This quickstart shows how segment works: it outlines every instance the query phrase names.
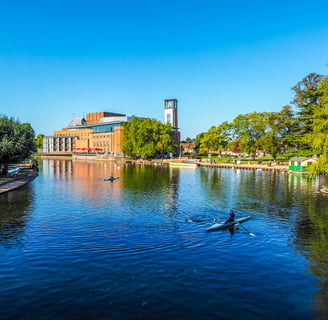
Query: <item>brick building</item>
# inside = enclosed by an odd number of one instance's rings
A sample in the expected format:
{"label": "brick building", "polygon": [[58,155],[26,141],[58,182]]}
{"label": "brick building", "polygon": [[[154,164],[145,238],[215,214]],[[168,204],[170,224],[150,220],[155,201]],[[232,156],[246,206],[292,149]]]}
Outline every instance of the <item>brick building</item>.
{"label": "brick building", "polygon": [[43,142],[43,152],[46,153],[72,154],[73,152],[80,153],[100,152],[105,154],[122,155],[123,123],[127,122],[131,119],[123,114],[107,112],[98,112],[94,113],[87,113],[86,118],[82,117],[75,117],[66,128],[58,131],[54,131],[54,135],[44,137]]}

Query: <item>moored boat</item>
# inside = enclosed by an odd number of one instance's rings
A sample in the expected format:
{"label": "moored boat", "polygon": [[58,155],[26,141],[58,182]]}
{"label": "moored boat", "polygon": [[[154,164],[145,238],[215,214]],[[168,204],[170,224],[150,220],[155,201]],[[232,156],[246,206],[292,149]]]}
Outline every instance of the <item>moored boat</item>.
{"label": "moored boat", "polygon": [[196,168],[200,165],[197,163],[193,162],[189,161],[191,162],[183,161],[170,161],[169,164],[170,166],[175,167],[181,167],[192,168]]}
{"label": "moored boat", "polygon": [[16,175],[20,172],[20,168],[15,166],[9,166],[8,170],[8,174],[11,175]]}

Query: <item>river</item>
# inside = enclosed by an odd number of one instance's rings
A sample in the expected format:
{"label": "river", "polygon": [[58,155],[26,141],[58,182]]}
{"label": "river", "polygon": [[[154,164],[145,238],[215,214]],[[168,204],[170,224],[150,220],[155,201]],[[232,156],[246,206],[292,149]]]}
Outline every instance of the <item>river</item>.
{"label": "river", "polygon": [[[96,162],[43,159],[39,163],[40,174],[32,183],[15,191],[0,195],[0,319],[222,319],[328,319],[328,197],[318,193],[322,180],[309,180],[303,176],[266,171],[198,168],[194,169],[126,165],[108,162]],[[250,220],[235,229],[205,233],[205,229],[217,219],[226,219],[231,208],[235,209],[237,217],[252,216]],[[102,180],[112,174],[121,178],[112,182]]]}

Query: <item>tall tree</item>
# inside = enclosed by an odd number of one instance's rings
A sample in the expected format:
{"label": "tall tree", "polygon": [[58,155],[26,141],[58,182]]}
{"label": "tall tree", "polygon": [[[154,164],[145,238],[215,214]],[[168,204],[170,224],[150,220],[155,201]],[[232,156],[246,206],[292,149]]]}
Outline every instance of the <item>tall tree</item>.
{"label": "tall tree", "polygon": [[296,136],[296,135],[299,131],[299,121],[295,117],[295,113],[290,105],[286,105],[278,113],[279,128],[282,140],[283,146],[282,152],[286,152],[293,151],[296,147],[298,143]]}
{"label": "tall tree", "polygon": [[124,125],[124,129],[123,152],[127,155],[133,156],[138,155],[142,156],[143,158],[152,157],[159,153],[168,153],[172,152],[174,147],[173,138],[173,132],[171,124],[162,124],[159,120],[141,118],[135,117],[129,122]]}
{"label": "tall tree", "polygon": [[317,164],[312,168],[312,173],[324,174],[328,174],[328,77],[325,77],[321,82],[319,87],[320,97],[319,102],[316,108],[314,109],[313,114],[312,133],[308,135],[308,141],[310,142],[314,152],[320,155]]}
{"label": "tall tree", "polygon": [[266,113],[260,113],[254,112],[252,113],[248,113],[243,115],[239,115],[233,120],[232,125],[234,129],[234,134],[235,138],[234,140],[238,142],[241,151],[250,154],[254,159],[256,155],[256,151],[258,147],[259,141],[265,133],[266,126],[265,121]]}
{"label": "tall tree", "polygon": [[1,174],[7,174],[8,170],[8,164],[18,162],[24,160],[30,156],[35,150],[34,138],[35,134],[30,124],[26,123],[21,124],[18,120],[15,120],[6,116],[0,116],[0,163],[2,166]]}
{"label": "tall tree", "polygon": [[295,120],[293,116],[294,114],[290,106],[286,105],[280,111],[276,112],[270,112],[264,113],[263,121],[265,125],[265,130],[263,135],[257,142],[257,147],[264,150],[267,153],[271,154],[275,160],[278,154],[288,150],[293,146],[293,134],[297,128],[295,125]]}
{"label": "tall tree", "polygon": [[295,95],[292,103],[298,108],[298,112],[299,130],[295,137],[299,142],[299,149],[308,149],[312,146],[308,143],[308,139],[307,135],[313,133],[313,115],[314,111],[318,105],[321,93],[318,89],[323,76],[315,73],[311,73],[300,81],[292,89]]}

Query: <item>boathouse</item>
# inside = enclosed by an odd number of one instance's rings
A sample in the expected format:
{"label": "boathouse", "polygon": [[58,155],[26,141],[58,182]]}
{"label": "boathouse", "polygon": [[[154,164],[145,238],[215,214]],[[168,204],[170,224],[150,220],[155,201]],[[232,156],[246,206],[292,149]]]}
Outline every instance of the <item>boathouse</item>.
{"label": "boathouse", "polygon": [[294,157],[289,160],[289,171],[294,172],[308,172],[308,168],[315,163],[316,163],[317,160],[311,157]]}

